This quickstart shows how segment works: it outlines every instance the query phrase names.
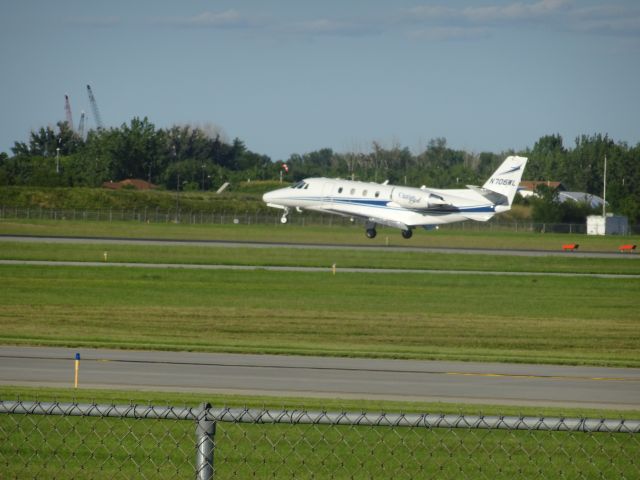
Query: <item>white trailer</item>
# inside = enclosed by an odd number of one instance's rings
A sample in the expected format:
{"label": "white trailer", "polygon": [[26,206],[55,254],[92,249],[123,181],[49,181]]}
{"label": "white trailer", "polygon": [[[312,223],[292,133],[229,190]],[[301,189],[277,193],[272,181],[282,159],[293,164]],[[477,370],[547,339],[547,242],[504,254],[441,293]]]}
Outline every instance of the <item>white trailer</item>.
{"label": "white trailer", "polygon": [[627,235],[629,232],[627,217],[609,214],[605,216],[595,215],[587,216],[587,235]]}

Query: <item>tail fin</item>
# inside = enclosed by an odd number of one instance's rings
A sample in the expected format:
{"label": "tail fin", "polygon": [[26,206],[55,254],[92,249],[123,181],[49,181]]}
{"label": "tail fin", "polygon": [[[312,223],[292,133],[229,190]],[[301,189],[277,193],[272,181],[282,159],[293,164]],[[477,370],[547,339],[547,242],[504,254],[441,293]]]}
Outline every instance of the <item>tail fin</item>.
{"label": "tail fin", "polygon": [[505,160],[484,185],[483,189],[497,194],[503,197],[507,205],[511,206],[521,180],[527,160],[529,160],[525,157],[513,156],[509,156]]}

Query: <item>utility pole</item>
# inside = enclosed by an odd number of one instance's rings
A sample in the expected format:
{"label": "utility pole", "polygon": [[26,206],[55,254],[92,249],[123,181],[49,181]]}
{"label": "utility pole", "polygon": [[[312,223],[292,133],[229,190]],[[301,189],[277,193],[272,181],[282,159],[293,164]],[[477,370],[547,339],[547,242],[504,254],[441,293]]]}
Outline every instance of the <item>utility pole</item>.
{"label": "utility pole", "polygon": [[603,219],[606,215],[606,193],[607,171],[607,158],[605,154],[604,159],[604,170],[603,191],[603,198],[602,213]]}
{"label": "utility pole", "polygon": [[60,173],[59,166],[59,155],[60,149],[58,146],[56,149],[56,173],[58,174]]}
{"label": "utility pole", "polygon": [[178,172],[177,177],[177,182],[176,201],[176,223],[179,223],[179,202],[180,182],[180,175]]}

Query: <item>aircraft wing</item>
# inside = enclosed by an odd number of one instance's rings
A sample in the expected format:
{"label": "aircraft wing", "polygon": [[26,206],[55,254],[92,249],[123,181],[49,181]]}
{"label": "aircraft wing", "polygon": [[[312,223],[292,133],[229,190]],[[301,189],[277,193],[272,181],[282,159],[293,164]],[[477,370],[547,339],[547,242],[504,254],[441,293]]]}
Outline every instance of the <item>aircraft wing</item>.
{"label": "aircraft wing", "polygon": [[348,213],[339,210],[329,209],[324,208],[322,211],[331,213],[346,217],[355,218],[359,218],[367,222],[383,225],[404,230],[408,230],[409,226],[401,222],[393,220],[377,217],[365,216],[356,214]]}
{"label": "aircraft wing", "polygon": [[367,220],[370,222],[390,227],[397,228],[403,230],[408,230],[409,228],[407,225],[401,222],[392,220],[372,217],[368,217]]}

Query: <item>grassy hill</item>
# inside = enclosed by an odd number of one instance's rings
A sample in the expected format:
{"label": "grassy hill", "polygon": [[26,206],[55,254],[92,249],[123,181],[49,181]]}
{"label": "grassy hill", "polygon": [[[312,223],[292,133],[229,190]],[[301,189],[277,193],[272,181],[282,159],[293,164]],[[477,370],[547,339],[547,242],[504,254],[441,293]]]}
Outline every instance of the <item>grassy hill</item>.
{"label": "grassy hill", "polygon": [[[0,207],[29,209],[84,210],[124,210],[128,211],[157,210],[164,212],[175,210],[178,202],[182,211],[217,213],[262,213],[276,214],[274,210],[266,206],[262,200],[262,193],[288,185],[273,181],[249,181],[231,185],[224,193],[218,194],[213,191],[185,191],[177,192],[159,189],[153,190],[138,190],[127,188],[113,190],[104,188],[64,187],[23,187],[13,186],[0,188]],[[529,221],[531,217],[531,207],[513,204],[512,210],[495,218],[504,223]]]}
{"label": "grassy hill", "polygon": [[230,191],[219,194],[209,191],[181,191],[178,195],[175,191],[157,190],[137,190],[131,189],[111,190],[103,188],[68,188],[46,187],[0,187],[0,205],[7,207],[52,209],[117,210],[141,210],[145,209],[167,211],[174,209],[179,201],[181,210],[215,212],[266,212],[267,208],[262,201],[262,193],[281,185],[275,182],[244,182],[238,185],[230,187]]}

